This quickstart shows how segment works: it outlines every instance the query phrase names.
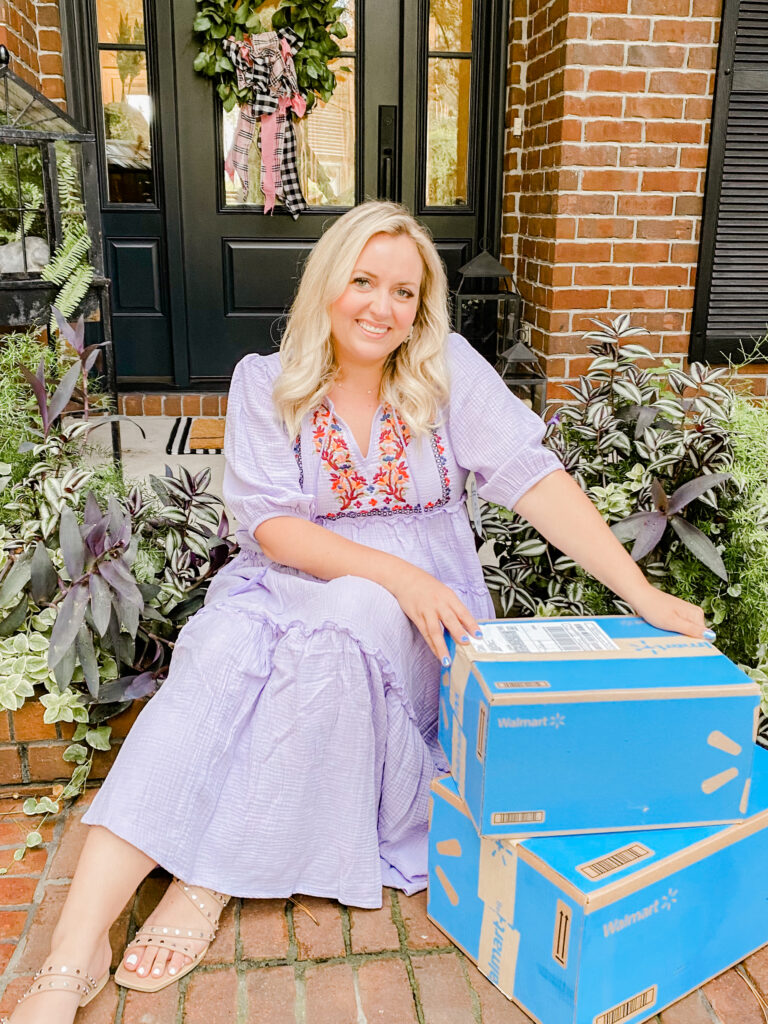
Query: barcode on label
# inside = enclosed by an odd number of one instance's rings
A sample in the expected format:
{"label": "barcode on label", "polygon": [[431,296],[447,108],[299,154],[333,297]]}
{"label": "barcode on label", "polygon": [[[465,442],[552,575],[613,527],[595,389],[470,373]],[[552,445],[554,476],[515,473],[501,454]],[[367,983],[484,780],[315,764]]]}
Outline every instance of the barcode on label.
{"label": "barcode on label", "polygon": [[657,996],[657,987],[655,985],[643,992],[599,1015],[594,1018],[593,1024],[618,1024],[627,1020],[642,1010],[655,1003]]}
{"label": "barcode on label", "polygon": [[618,647],[602,628],[592,621],[547,622],[537,621],[529,623],[494,622],[482,626],[483,638],[471,641],[477,653],[494,654],[510,654],[571,653],[610,650],[617,650]]}
{"label": "barcode on label", "polygon": [[504,689],[543,688],[548,688],[552,685],[548,681],[542,680],[511,680],[507,681],[497,681],[495,685],[497,689]]}
{"label": "barcode on label", "polygon": [[491,814],[491,821],[493,825],[500,825],[530,823],[539,823],[545,820],[545,811],[527,811],[525,812],[496,812]]}
{"label": "barcode on label", "polygon": [[629,865],[653,855],[653,851],[640,843],[635,843],[615,851],[601,858],[577,866],[577,870],[586,877],[593,880],[600,879]]}

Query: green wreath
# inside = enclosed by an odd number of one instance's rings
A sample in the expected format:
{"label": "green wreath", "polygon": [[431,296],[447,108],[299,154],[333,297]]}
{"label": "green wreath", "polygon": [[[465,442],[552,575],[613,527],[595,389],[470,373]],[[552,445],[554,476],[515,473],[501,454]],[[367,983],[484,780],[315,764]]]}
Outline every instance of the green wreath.
{"label": "green wreath", "polygon": [[193,31],[200,41],[201,48],[194,61],[195,71],[214,80],[225,111],[250,101],[250,90],[238,88],[236,70],[222,48],[222,41],[232,35],[240,42],[244,36],[288,27],[301,39],[302,45],[294,59],[298,85],[309,110],[317,97],[326,102],[331,98],[336,85],[336,77],[328,65],[341,54],[341,50],[336,40],[345,38],[348,33],[340,19],[345,10],[338,0],[281,0],[268,26],[257,13],[267,0],[196,0],[197,13],[193,25]]}

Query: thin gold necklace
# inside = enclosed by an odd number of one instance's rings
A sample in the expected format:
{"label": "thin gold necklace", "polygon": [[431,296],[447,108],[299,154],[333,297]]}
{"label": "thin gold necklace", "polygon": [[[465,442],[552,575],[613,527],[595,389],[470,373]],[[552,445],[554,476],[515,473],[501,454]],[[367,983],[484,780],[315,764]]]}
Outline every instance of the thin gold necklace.
{"label": "thin gold necklace", "polygon": [[341,389],[347,392],[361,397],[364,395],[370,396],[376,392],[377,396],[380,388],[372,388],[368,389],[364,392],[351,389],[342,384],[338,378],[337,378],[334,383]]}

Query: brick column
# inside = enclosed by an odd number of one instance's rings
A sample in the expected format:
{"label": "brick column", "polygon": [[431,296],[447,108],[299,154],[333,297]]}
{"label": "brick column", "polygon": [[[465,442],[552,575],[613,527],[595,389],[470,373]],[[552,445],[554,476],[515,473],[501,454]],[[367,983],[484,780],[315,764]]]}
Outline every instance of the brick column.
{"label": "brick column", "polygon": [[[681,357],[688,352],[720,18],[719,0],[512,0],[503,247],[524,298],[524,320],[530,325],[532,345],[544,356],[550,381],[548,399],[556,401],[570,397],[561,384],[583,372],[588,362],[580,338],[591,316],[614,317],[626,311],[651,332],[650,346],[658,356]],[[755,393],[764,395],[768,366],[749,367]],[[522,119],[522,134],[515,134],[515,119]]]}
{"label": "brick column", "polygon": [[0,44],[7,45],[12,57],[12,70],[26,81],[62,107],[66,105],[65,85],[63,76],[62,45],[60,30],[58,0],[0,0]]}

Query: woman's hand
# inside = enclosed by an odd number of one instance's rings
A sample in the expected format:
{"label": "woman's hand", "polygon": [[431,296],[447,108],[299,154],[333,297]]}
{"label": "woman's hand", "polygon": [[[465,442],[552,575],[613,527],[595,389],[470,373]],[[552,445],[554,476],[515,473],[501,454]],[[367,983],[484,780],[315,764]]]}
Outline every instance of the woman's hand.
{"label": "woman's hand", "polygon": [[417,627],[432,651],[444,665],[451,664],[444,638],[444,627],[459,645],[469,643],[470,637],[481,635],[477,621],[452,590],[428,573],[414,566],[410,566],[400,574],[397,582],[391,590],[406,615]]}
{"label": "woman's hand", "polygon": [[659,590],[648,583],[640,597],[631,602],[636,612],[652,625],[660,629],[681,633],[692,637],[703,638],[707,629],[703,610],[698,606]]}

